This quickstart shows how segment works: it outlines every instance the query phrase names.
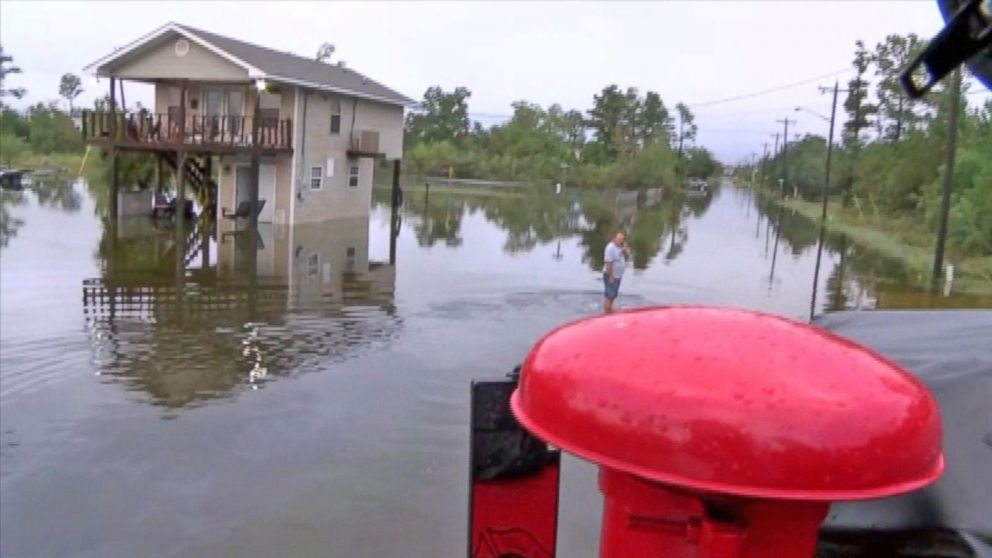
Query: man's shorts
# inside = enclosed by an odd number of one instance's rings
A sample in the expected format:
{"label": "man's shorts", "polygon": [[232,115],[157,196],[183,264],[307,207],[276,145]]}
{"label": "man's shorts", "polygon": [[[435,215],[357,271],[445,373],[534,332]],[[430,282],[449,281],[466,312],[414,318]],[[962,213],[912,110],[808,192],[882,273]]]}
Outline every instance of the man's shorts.
{"label": "man's shorts", "polygon": [[603,273],[604,291],[604,297],[610,300],[614,300],[618,295],[620,283],[621,279],[619,278],[614,282],[610,282],[608,273]]}

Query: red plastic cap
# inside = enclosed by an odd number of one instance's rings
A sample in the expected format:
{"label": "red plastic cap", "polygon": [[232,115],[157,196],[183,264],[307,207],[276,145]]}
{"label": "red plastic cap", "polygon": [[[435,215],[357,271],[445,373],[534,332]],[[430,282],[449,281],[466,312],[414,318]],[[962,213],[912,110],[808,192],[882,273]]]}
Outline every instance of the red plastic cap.
{"label": "red plastic cap", "polygon": [[943,470],[939,411],[929,391],[913,376],[874,352],[820,329],[772,315],[725,308],[673,307],[636,310],[578,321],[551,331],[532,348],[524,363],[520,384],[511,401],[514,414],[527,429],[546,441],[599,464],[657,481],[707,491],[771,498],[821,500],[863,499],[907,492],[933,482]]}

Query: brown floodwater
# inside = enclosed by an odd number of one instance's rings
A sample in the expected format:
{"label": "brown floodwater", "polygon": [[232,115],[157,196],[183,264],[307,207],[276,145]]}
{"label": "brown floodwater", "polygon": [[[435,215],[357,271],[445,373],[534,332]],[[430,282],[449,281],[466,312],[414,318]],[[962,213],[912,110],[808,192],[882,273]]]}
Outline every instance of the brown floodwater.
{"label": "brown floodwater", "polygon": [[[468,398],[471,379],[500,377],[513,368],[538,336],[559,323],[600,311],[602,247],[618,225],[629,230],[634,267],[623,279],[619,307],[680,303],[732,305],[809,319],[819,230],[813,223],[757,201],[750,193],[727,184],[704,196],[687,198],[665,192],[528,194],[509,189],[488,197],[408,191],[390,264],[390,211],[379,192],[369,218],[290,227],[261,225],[255,238],[228,225],[197,227],[178,237],[170,225],[137,218],[110,228],[101,217],[106,205],[98,188],[55,182],[21,192],[2,192],[0,288],[0,555],[9,558],[43,556],[464,556],[468,477]],[[992,305],[989,297],[931,294],[922,280],[899,264],[836,235],[827,235],[814,310]],[[569,458],[563,472],[561,556],[596,555],[598,494],[591,466]]]}

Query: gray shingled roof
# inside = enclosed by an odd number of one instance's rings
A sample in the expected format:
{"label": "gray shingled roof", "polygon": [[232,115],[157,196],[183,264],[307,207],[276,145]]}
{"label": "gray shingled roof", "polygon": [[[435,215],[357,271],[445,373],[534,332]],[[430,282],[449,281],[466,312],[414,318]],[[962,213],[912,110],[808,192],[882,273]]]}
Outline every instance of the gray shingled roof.
{"label": "gray shingled roof", "polygon": [[367,97],[389,103],[405,105],[414,104],[413,100],[349,68],[345,68],[270,49],[180,24],[173,25],[213,45],[219,49],[267,74],[277,81],[279,77],[353,94],[360,97]]}

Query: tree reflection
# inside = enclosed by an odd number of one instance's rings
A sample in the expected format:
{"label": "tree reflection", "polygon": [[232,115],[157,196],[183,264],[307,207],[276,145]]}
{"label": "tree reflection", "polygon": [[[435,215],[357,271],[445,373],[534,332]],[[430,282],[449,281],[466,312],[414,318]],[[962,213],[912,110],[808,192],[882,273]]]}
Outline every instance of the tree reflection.
{"label": "tree reflection", "polygon": [[37,179],[32,183],[32,188],[40,206],[57,209],[66,212],[76,212],[80,210],[82,203],[82,198],[74,183],[67,176],[62,176],[44,179]]}
{"label": "tree reflection", "polygon": [[18,231],[24,224],[24,220],[13,216],[10,209],[25,204],[26,199],[23,192],[18,191],[0,190],[0,248],[6,247],[10,241],[16,236]]}
{"label": "tree reflection", "polygon": [[578,227],[578,219],[573,214],[573,198],[558,195],[538,194],[526,196],[507,196],[488,198],[480,205],[486,219],[507,232],[504,251],[511,253],[530,251],[540,243],[546,243],[558,238],[571,236]]}
{"label": "tree reflection", "polygon": [[688,228],[684,221],[691,215],[700,216],[709,209],[714,194],[710,192],[705,196],[693,200],[681,194],[671,195],[654,204],[641,203],[632,208],[625,202],[609,204],[611,197],[589,196],[583,201],[583,212],[591,227],[582,233],[581,243],[585,252],[584,259],[595,272],[603,268],[603,249],[618,229],[623,228],[628,232],[628,240],[632,253],[634,269],[646,269],[664,247],[666,263],[675,259],[683,252],[688,240]]}
{"label": "tree reflection", "polygon": [[[846,235],[836,232],[828,232],[824,237],[824,253],[836,263],[828,271],[822,308],[832,311],[856,308],[897,307],[905,304],[918,306],[954,304],[958,302],[948,300],[938,303],[932,295],[926,293],[926,277],[913,272],[909,266],[897,258],[888,256],[874,249],[851,241]],[[796,212],[782,208],[768,199],[760,197],[754,202],[759,212],[758,219],[764,218],[767,222],[766,243],[769,234],[785,244],[789,253],[797,258],[809,251],[815,251],[819,236],[818,223]],[[979,305],[973,298],[958,296],[957,301],[967,300]]]}
{"label": "tree reflection", "polygon": [[409,212],[418,217],[414,224],[415,235],[420,246],[431,247],[442,240],[446,246],[455,247],[460,246],[463,241],[461,234],[461,223],[465,208],[464,200],[459,199],[454,196],[446,194],[432,196],[426,194],[418,200],[408,200],[404,208]]}

